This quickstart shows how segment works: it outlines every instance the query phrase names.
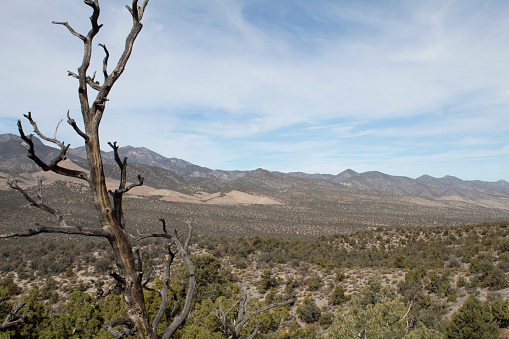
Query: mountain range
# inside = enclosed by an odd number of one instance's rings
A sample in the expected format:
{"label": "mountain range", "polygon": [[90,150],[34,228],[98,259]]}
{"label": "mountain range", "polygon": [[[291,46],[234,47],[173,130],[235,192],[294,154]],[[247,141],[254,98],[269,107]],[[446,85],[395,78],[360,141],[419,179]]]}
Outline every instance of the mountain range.
{"label": "mountain range", "polygon": [[[211,179],[223,182],[229,182],[235,185],[235,181],[250,174],[244,181],[263,177],[260,181],[276,181],[282,184],[292,178],[315,181],[320,180],[353,188],[393,194],[435,198],[447,196],[456,196],[471,199],[481,196],[489,196],[501,198],[505,197],[509,198],[509,182],[502,180],[491,182],[477,180],[471,181],[465,181],[453,176],[447,176],[440,178],[435,178],[425,174],[415,179],[402,176],[394,176],[375,171],[360,173],[350,169],[345,170],[338,174],[311,174],[299,172],[282,173],[278,172],[269,172],[262,169],[257,169],[252,171],[230,170],[215,170],[200,166],[178,158],[167,158],[144,147],[137,147],[128,146],[119,148],[120,157],[128,157],[129,164],[138,164],[165,169],[188,179]],[[22,145],[21,137],[11,134],[1,134],[0,139],[0,170],[14,174],[38,171],[39,169],[31,160],[26,157],[26,150]],[[34,142],[37,152],[41,158],[48,160],[58,155],[59,150],[43,144],[37,137],[33,137]],[[86,164],[86,152],[84,147],[70,148],[67,155],[69,159],[76,163]],[[114,163],[114,151],[103,151],[103,161],[107,164]],[[263,182],[263,186],[270,186],[270,182]],[[273,183],[272,186],[282,186]]]}

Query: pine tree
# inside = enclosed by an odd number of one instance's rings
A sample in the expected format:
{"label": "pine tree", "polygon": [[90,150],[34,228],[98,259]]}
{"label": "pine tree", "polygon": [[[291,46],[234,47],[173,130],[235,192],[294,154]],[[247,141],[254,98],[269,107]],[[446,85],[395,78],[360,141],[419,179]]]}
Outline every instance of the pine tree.
{"label": "pine tree", "polygon": [[485,306],[479,299],[472,295],[471,295],[463,305],[458,310],[453,316],[446,328],[446,337],[449,339],[492,339],[499,338],[499,330],[494,321],[493,317]]}

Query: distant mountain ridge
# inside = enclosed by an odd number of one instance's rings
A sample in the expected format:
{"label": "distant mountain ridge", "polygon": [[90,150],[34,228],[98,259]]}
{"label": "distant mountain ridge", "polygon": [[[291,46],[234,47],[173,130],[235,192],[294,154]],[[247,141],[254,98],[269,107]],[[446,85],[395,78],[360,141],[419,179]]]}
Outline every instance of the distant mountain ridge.
{"label": "distant mountain ridge", "polygon": [[[156,167],[160,167],[176,173],[180,175],[192,178],[211,178],[221,180],[230,180],[244,175],[249,171],[230,171],[214,170],[196,165],[184,160],[176,158],[167,158],[144,147],[138,147],[127,146],[119,148],[119,153],[121,157],[128,157],[128,162],[142,164]],[[74,157],[86,159],[86,151],[84,146],[73,149],[70,149],[68,153],[71,160]],[[106,152],[102,151],[104,163],[114,163],[114,155],[113,151]]]}
{"label": "distant mountain ridge", "polygon": [[[495,182],[475,181],[466,181],[450,176],[435,178],[428,175],[423,175],[416,179],[400,176],[393,176],[375,171],[360,173],[348,169],[336,175],[330,174],[309,174],[300,172],[282,173],[258,169],[251,171],[240,171],[214,170],[193,164],[184,160],[176,158],[167,158],[146,148],[126,146],[118,149],[121,157],[128,156],[128,163],[144,165],[167,170],[186,178],[202,181],[185,180],[187,185],[195,186],[199,184],[218,188],[224,186],[221,182],[228,183],[228,186],[240,186],[247,189],[254,188],[261,190],[280,190],[287,189],[301,185],[313,185],[320,186],[319,181],[356,189],[394,194],[434,198],[440,197],[455,196],[471,199],[481,197],[509,198],[509,182],[502,180]],[[15,174],[26,172],[33,172],[40,169],[26,156],[26,150],[21,144],[21,138],[12,134],[1,134],[0,139],[0,170]],[[33,137],[37,152],[43,159],[50,159],[60,153],[57,149],[44,145],[38,138]],[[86,155],[84,146],[68,150],[68,158],[79,163],[85,163]],[[114,159],[113,151],[103,152],[103,159],[106,164],[113,163]],[[214,184],[204,179],[220,181]],[[167,177],[171,176],[158,174]]]}

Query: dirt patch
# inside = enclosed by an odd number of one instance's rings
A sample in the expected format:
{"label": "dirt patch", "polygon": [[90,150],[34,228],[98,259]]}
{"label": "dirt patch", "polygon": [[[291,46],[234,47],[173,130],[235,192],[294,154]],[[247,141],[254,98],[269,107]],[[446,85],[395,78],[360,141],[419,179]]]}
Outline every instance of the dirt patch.
{"label": "dirt patch", "polygon": [[191,203],[200,204],[229,205],[274,205],[281,203],[271,198],[246,193],[234,190],[226,193],[217,192],[213,193],[199,192],[193,195],[189,195],[174,191],[165,189],[156,189],[146,186],[141,186],[131,190],[128,195],[133,198],[154,197],[158,196],[160,200],[166,201]]}

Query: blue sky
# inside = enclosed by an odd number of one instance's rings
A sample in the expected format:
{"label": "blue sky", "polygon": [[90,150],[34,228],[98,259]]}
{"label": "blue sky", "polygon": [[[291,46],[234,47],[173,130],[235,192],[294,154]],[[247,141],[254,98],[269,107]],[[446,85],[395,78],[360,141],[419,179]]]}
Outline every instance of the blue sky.
{"label": "blue sky", "polygon": [[[144,25],[125,73],[112,92],[101,127],[103,145],[116,140],[119,144],[149,148],[167,157],[177,157],[208,168],[247,170],[260,167],[270,170],[336,174],[348,168],[361,172],[372,170],[415,178],[423,174],[439,177],[450,175],[469,180],[509,180],[509,1],[347,1],[251,0],[247,1],[211,0],[151,0],[144,19]],[[67,77],[67,70],[76,70],[81,61],[82,43],[63,27],[52,25],[51,21],[68,21],[78,32],[85,33],[89,30],[89,7],[77,0],[17,0],[3,4],[0,41],[0,133],[16,133],[16,120],[30,110],[42,129],[52,136],[57,124],[69,109],[74,119],[79,117],[76,80]],[[129,14],[118,0],[103,0],[100,22],[105,24],[95,42],[107,44],[111,53],[110,66],[118,56],[130,26]],[[57,135],[74,147],[82,145],[69,126],[61,125]],[[97,47],[91,69],[100,71],[103,55]]]}

